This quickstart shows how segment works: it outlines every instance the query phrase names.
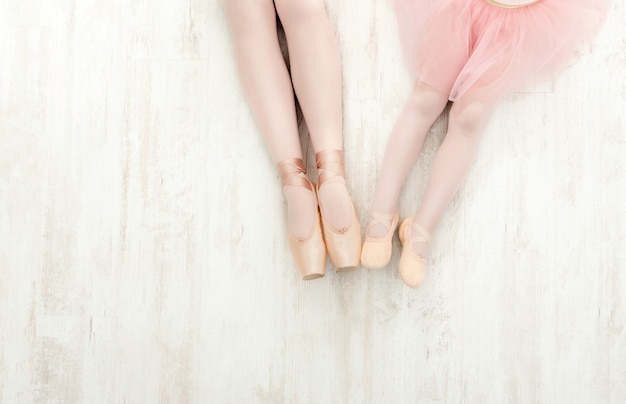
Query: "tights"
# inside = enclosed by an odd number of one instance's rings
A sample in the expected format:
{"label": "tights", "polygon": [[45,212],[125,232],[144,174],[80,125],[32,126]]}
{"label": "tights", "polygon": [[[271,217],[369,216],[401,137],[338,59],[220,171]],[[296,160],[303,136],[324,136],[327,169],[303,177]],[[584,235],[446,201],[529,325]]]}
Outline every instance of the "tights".
{"label": "tights", "polygon": [[[473,162],[478,146],[479,139],[494,104],[478,101],[468,96],[464,96],[452,104],[447,133],[433,163],[429,180],[421,204],[415,214],[413,220],[430,233],[434,231],[446,208],[465,178]],[[395,213],[401,189],[421,150],[426,133],[447,104],[448,95],[429,86],[422,82],[418,82],[413,89],[391,133],[385,153],[381,174],[377,184],[373,211],[382,214]],[[390,223],[375,223],[367,229],[368,237],[382,237],[388,232]],[[412,245],[416,253],[425,256],[426,243],[416,243]]]}
{"label": "tights", "polygon": [[[334,36],[327,18],[323,0],[223,0],[233,37],[239,74],[243,91],[274,163],[293,158],[302,158],[293,91],[295,90],[311,135],[311,141],[316,152],[342,149],[342,95],[340,59]],[[288,186],[283,189],[287,201],[289,226],[295,237],[304,238],[309,234],[314,223],[314,195],[307,188]],[[349,226],[351,218],[351,202],[344,181],[335,181],[324,185],[319,191],[319,203],[330,225],[338,229]],[[291,76],[284,62],[277,38],[276,23],[277,13],[286,33],[291,66]]]}

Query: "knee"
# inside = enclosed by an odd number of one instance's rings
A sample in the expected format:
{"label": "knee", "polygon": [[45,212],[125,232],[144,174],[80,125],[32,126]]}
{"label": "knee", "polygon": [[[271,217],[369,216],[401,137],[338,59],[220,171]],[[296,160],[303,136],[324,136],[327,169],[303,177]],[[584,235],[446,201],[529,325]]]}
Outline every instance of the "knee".
{"label": "knee", "polygon": [[274,3],[279,16],[283,25],[297,24],[321,17],[325,18],[325,8],[323,0],[275,0]]}
{"label": "knee", "polygon": [[413,88],[407,100],[407,105],[411,110],[415,114],[434,121],[446,106],[448,98],[445,94],[419,81]]}
{"label": "knee", "polygon": [[457,132],[467,137],[476,137],[481,134],[487,122],[490,115],[491,109],[490,105],[480,102],[469,102],[453,106],[450,113],[449,126]]}

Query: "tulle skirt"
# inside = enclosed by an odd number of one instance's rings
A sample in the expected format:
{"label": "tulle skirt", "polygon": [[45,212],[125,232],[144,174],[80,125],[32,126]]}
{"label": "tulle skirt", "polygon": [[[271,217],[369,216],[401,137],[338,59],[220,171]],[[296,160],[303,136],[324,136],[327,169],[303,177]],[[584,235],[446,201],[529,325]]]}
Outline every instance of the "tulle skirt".
{"label": "tulle skirt", "polygon": [[566,66],[584,41],[592,38],[605,20],[609,0],[543,0],[527,6],[516,8],[504,8],[493,5],[484,0],[394,0],[398,23],[399,34],[407,63],[417,79],[449,95],[450,100],[454,101],[465,95],[482,100],[495,100],[507,92],[517,90],[528,78],[544,79],[558,72]]}

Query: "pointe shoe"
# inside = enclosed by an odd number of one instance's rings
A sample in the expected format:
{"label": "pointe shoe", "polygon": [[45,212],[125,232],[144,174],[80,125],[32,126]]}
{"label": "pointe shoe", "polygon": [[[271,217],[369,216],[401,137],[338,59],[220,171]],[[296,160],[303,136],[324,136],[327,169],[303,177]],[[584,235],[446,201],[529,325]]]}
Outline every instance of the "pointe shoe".
{"label": "pointe shoe", "polygon": [[[326,220],[322,209],[320,209],[322,228],[327,251],[331,261],[337,272],[357,268],[359,264],[361,248],[361,227],[352,201],[350,201],[351,205],[352,215],[351,222],[347,227],[340,229],[333,228]],[[325,184],[333,182],[345,183],[345,177],[343,163],[343,153],[339,150],[330,150],[320,152],[316,154],[316,161],[319,172],[317,191]]]}
{"label": "pointe shoe", "polygon": [[326,251],[320,224],[318,204],[315,188],[309,179],[305,176],[305,169],[302,159],[296,158],[280,161],[277,165],[277,167],[281,175],[281,180],[284,188],[294,186],[304,187],[312,192],[315,206],[313,226],[309,234],[306,238],[298,238],[293,234],[288,224],[288,233],[289,243],[292,255],[303,280],[310,280],[320,278],[325,275],[326,255]]}
{"label": "pointe shoe", "polygon": [[388,233],[382,237],[371,237],[367,236],[367,230],[361,253],[361,262],[363,266],[369,269],[379,269],[383,268],[389,263],[392,253],[392,238],[398,223],[398,214],[381,215],[376,212],[371,213],[372,220],[368,226],[377,223],[387,226],[391,220],[391,223],[388,228]]}
{"label": "pointe shoe", "polygon": [[[426,271],[426,259],[413,251],[412,243],[417,242],[421,242],[430,243],[430,235],[426,230],[413,221],[412,217],[403,220],[399,229],[399,237],[403,246],[399,267],[400,277],[407,286],[414,288],[421,286],[425,277]],[[413,230],[418,234],[412,238]]]}

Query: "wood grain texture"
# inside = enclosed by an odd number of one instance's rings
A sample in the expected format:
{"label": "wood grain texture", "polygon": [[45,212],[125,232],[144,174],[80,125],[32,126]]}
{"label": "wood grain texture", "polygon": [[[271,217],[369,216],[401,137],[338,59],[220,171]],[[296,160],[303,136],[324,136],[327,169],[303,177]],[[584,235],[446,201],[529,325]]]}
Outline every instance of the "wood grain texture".
{"label": "wood grain texture", "polygon": [[[0,403],[626,403],[626,122],[626,5],[615,0],[608,22],[596,40],[558,80],[508,96],[492,117],[473,170],[434,237],[428,282],[418,292],[406,288],[398,278],[399,242],[387,270],[334,274],[329,263],[325,279],[301,282],[288,249],[284,205],[276,175],[238,84],[230,35],[218,1],[2,0],[0,8]],[[390,2],[327,1],[327,8],[340,45],[344,76],[344,140],[348,181],[361,219],[365,224],[387,137],[412,82],[403,66]],[[432,159],[446,129],[445,115],[436,122],[402,196],[402,214],[411,214],[419,203]],[[304,148],[312,165],[310,141],[303,135]]]}

